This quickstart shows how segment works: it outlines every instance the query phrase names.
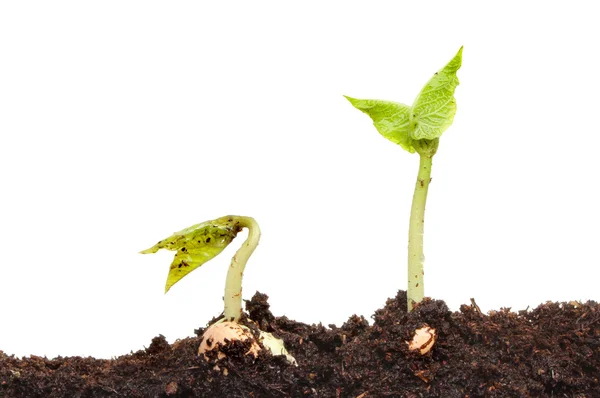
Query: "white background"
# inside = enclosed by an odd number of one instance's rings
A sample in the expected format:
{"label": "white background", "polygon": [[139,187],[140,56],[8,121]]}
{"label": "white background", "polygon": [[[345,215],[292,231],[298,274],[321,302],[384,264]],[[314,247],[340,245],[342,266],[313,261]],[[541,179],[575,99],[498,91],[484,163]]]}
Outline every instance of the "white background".
{"label": "white background", "polygon": [[342,95],[393,100],[410,104],[426,81],[464,46],[455,122],[442,137],[434,165],[425,225],[426,295],[445,300],[453,311],[473,297],[484,311],[510,306],[515,311],[547,301],[599,300],[598,207],[600,62],[597,57],[600,28],[591,2],[452,2],[262,2],[168,2],[142,1],[64,2],[1,2],[0,13],[0,349],[9,354],[112,357],[141,349],[160,333],[170,341],[188,336],[220,312],[227,264],[245,232],[220,256],[162,294],[172,253],[137,254],[174,231],[227,214],[252,215],[262,227],[262,242],[246,267],[243,298],[249,299],[257,290],[269,294],[272,312],[307,323],[341,324],[353,313],[369,317],[400,289],[405,289],[407,228],[418,159],[378,135],[367,116],[354,109]]}

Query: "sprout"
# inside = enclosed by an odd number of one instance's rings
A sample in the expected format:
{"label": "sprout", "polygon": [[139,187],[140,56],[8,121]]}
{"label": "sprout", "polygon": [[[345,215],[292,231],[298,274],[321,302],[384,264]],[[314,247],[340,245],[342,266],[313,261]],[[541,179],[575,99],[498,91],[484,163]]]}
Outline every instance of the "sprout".
{"label": "sprout", "polygon": [[[191,272],[218,255],[228,246],[243,228],[247,228],[249,232],[246,240],[234,255],[227,273],[224,298],[224,317],[204,331],[203,343],[200,347],[199,354],[205,354],[208,342],[219,341],[220,336],[228,340],[247,340],[252,334],[246,326],[238,324],[242,314],[242,278],[247,261],[258,245],[261,233],[257,223],[252,217],[234,216],[226,216],[198,224],[177,232],[148,249],[139,252],[143,254],[155,253],[160,249],[176,251],[174,259],[171,264],[165,288],[165,294],[176,283]],[[284,349],[283,341],[266,332],[260,331],[260,342],[275,355],[285,355],[290,363],[295,363],[295,359]],[[212,343],[210,349],[218,350],[221,344]],[[236,333],[223,335],[223,330]],[[256,356],[256,349],[251,352]],[[253,340],[252,347],[257,344]]]}
{"label": "sprout", "polygon": [[415,304],[423,300],[424,294],[423,268],[424,260],[423,247],[424,215],[428,189],[431,179],[432,159],[438,149],[439,139],[443,132],[452,124],[456,110],[454,92],[459,82],[456,73],[462,64],[462,46],[455,57],[443,68],[432,77],[418,95],[412,106],[390,101],[357,99],[346,96],[353,106],[362,111],[371,117],[377,130],[387,139],[397,144],[410,153],[418,152],[420,159],[420,163],[414,192],[409,225],[408,268],[408,310],[411,311]]}
{"label": "sprout", "polygon": [[259,243],[260,235],[260,229],[254,218],[239,216],[226,216],[220,218],[195,225],[175,233],[170,237],[160,241],[152,247],[141,252],[143,254],[154,253],[163,248],[177,252],[171,264],[165,288],[165,294],[176,283],[191,272],[219,254],[225,249],[243,228],[248,228],[249,232],[247,239],[233,257],[227,274],[224,299],[224,320],[238,322],[242,313],[242,278],[247,261]]}

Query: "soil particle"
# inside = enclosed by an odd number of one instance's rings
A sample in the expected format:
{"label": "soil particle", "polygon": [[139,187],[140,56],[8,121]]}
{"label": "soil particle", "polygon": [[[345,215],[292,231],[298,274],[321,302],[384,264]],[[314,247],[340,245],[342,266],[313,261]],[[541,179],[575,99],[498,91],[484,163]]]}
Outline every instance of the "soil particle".
{"label": "soil particle", "polygon": [[[299,366],[290,365],[283,356],[273,356],[262,349],[257,358],[245,355],[249,343],[233,342],[225,347],[227,356],[221,360],[212,355],[208,361],[197,355],[201,337],[186,338],[169,344],[162,335],[154,338],[146,349],[110,360],[75,357],[49,359],[35,356],[19,359],[0,352],[0,397],[337,397],[367,398],[381,397],[600,397],[600,307],[596,302],[545,303],[530,311],[511,312],[508,308],[482,315],[475,303],[463,305],[458,312],[451,312],[443,301],[426,299],[409,314],[406,310],[406,293],[400,290],[396,297],[387,300],[385,306],[374,313],[372,326],[365,318],[353,315],[341,327],[303,324],[284,317],[276,317],[269,311],[268,296],[257,292],[245,305],[249,316],[261,329],[283,339],[289,352],[296,358]],[[432,349],[424,355],[407,349],[416,329],[424,326],[435,328],[437,337]],[[199,328],[195,333],[200,337],[205,329]]]}

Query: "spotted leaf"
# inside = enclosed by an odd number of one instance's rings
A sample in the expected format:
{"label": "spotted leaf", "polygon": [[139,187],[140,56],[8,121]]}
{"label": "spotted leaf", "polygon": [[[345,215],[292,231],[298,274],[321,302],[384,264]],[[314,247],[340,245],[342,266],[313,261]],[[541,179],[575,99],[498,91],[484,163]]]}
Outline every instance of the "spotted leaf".
{"label": "spotted leaf", "polygon": [[176,251],[174,259],[171,264],[165,288],[165,293],[176,283],[188,274],[194,270],[215,257],[225,249],[237,235],[242,228],[239,225],[240,222],[229,216],[225,216],[218,219],[200,223],[175,233],[171,236],[158,242],[157,244],[150,248],[140,252],[141,254],[155,253],[161,249]]}

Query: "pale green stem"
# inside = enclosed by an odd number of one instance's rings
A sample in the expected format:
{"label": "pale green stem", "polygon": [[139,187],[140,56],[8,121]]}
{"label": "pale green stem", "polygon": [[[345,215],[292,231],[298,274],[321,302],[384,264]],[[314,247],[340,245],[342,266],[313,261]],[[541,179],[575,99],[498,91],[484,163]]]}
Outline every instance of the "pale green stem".
{"label": "pale green stem", "polygon": [[408,288],[407,292],[408,306],[408,311],[411,311],[415,304],[421,302],[424,297],[424,259],[423,244],[425,208],[429,184],[431,179],[432,155],[419,153],[420,161],[418,174],[412,203],[409,227],[408,262]]}
{"label": "pale green stem", "polygon": [[243,274],[247,261],[258,245],[261,233],[257,223],[252,217],[234,216],[234,220],[238,221],[241,228],[247,228],[249,232],[246,240],[233,257],[227,274],[226,281],[224,299],[224,319],[238,322],[242,313],[242,280]]}

